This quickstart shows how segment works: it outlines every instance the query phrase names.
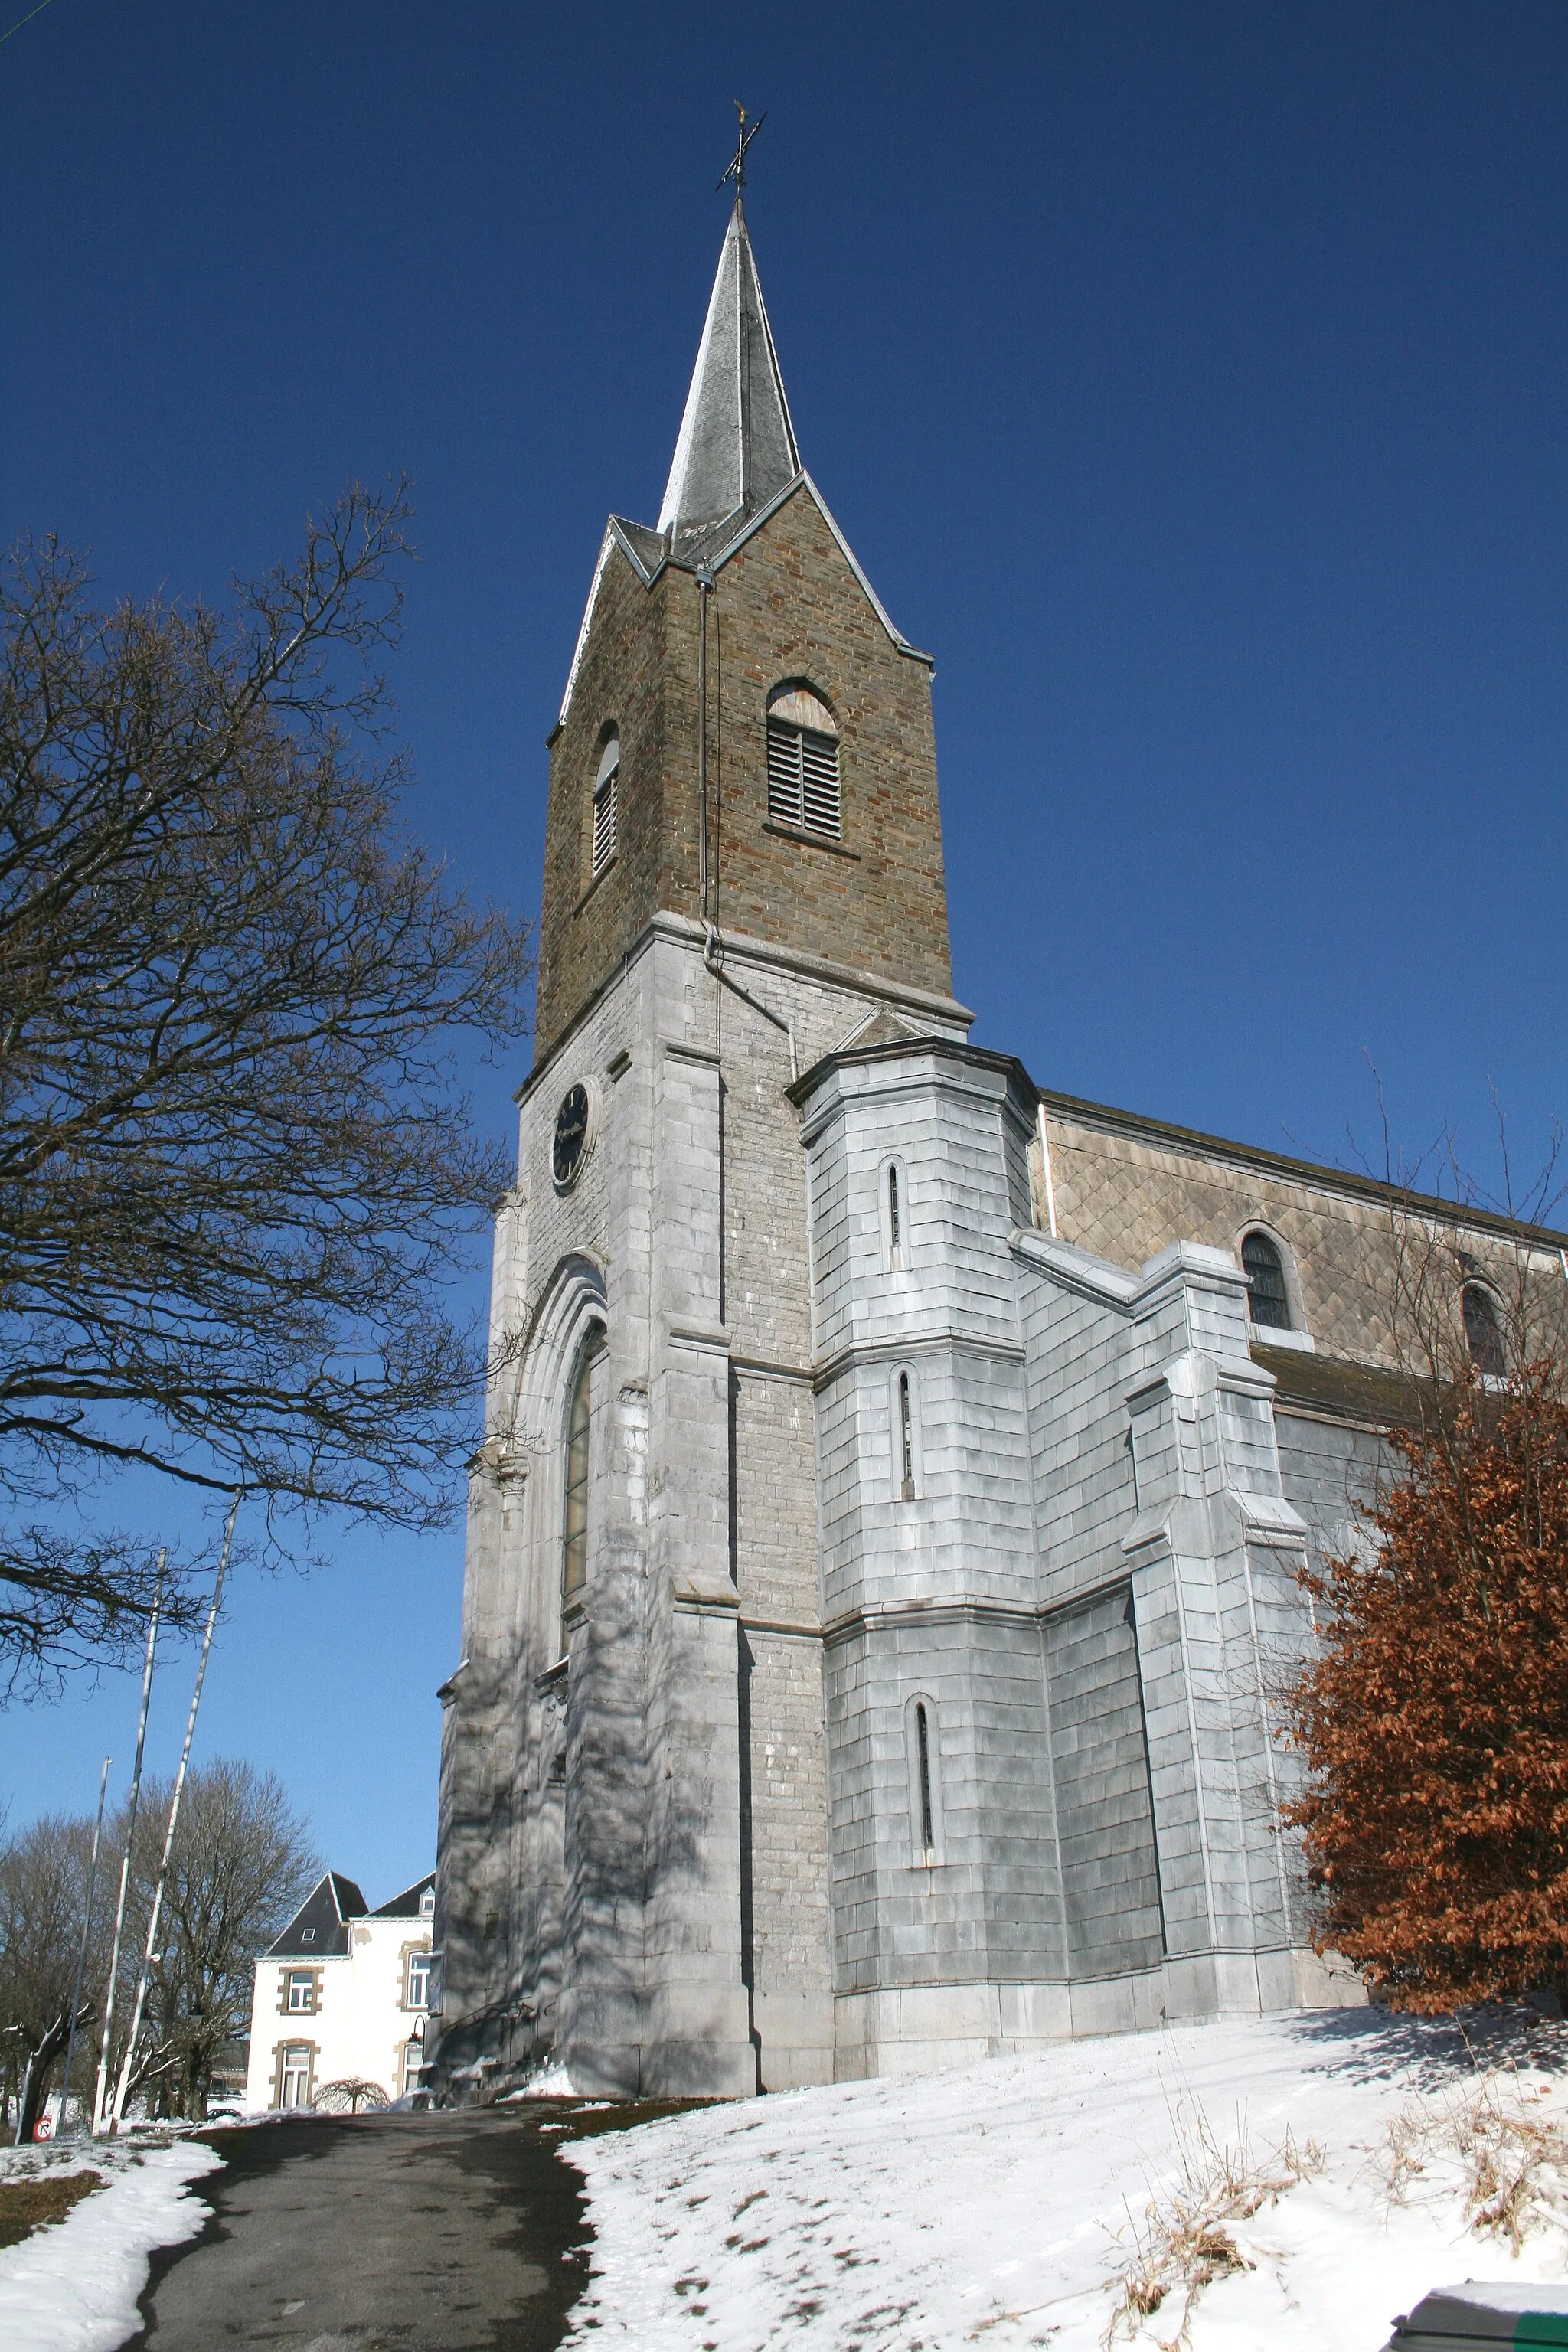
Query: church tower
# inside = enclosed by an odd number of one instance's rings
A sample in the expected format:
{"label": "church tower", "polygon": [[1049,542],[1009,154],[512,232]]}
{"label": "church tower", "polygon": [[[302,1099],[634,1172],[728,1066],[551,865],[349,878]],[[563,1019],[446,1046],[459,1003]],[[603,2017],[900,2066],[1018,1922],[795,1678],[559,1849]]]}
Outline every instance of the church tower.
{"label": "church tower", "polygon": [[894,626],[803,464],[737,192],[658,522],[607,521],[551,749],[534,1067],[520,1092],[519,1176],[497,1219],[486,1434],[470,1478],[462,1663],[445,1687],[437,1937],[445,1974],[431,2030],[437,2079],[499,2084],[553,2053],[584,2093],[740,2094],[835,2076],[830,1853],[807,1179],[795,1081],[837,1050],[920,1039],[962,1045],[971,1018],[952,996],[929,660]]}
{"label": "church tower", "polygon": [[538,1052],[542,1062],[656,917],[671,913],[800,954],[826,958],[946,999],[951,980],[930,688],[931,661],[907,643],[882,608],[809,477],[803,471],[741,201],[730,222],[657,528],[609,519],[552,747],[538,994]]}
{"label": "church tower", "polygon": [[[1380,1425],[1409,1407],[1372,1306],[1394,1195],[1362,1180],[1037,1088],[1016,1060],[967,1043],[970,1016],[952,997],[929,663],[889,618],[802,463],[738,195],[657,522],[607,522],[551,749],[535,1066],[520,1091],[517,1180],[497,1214],[485,1433],[470,1476],[461,1662],[445,1687],[431,2082],[493,2095],[553,2056],[583,2094],[729,2095],[952,2063],[1076,2034],[1356,1998],[1355,1979],[1315,1953],[1299,1850],[1278,1826],[1291,1769],[1272,1696],[1311,1644],[1300,1571],[1356,1538],[1348,1513],[1378,1475]],[[1464,1212],[1465,1331],[1485,1267],[1538,1244],[1555,1284],[1565,1241]]]}

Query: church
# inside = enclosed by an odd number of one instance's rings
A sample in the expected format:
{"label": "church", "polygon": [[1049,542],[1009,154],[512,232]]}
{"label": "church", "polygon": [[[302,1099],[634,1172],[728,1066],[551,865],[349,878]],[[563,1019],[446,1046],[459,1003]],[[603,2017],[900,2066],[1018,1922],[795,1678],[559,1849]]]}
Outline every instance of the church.
{"label": "church", "polygon": [[[973,1047],[951,971],[929,655],[900,633],[801,460],[738,188],[658,521],[608,520],[551,746],[534,1064],[521,1089],[517,1176],[496,1217],[486,1428],[470,1472],[461,1660],[446,1684],[428,2083],[449,2096],[496,2096],[553,2058],[584,2095],[741,2095],[1018,2052],[1062,2036],[1363,1998],[1354,1973],[1312,1952],[1300,1868],[1277,1818],[1291,1760],[1274,1735],[1279,1679],[1311,1639],[1301,1564],[1351,1542],[1399,1383],[1381,1296],[1393,1196],[1376,1182],[1051,1091],[1006,1054]],[[1463,1233],[1462,1328],[1493,1371],[1502,1279],[1521,1229],[1430,1202]]]}

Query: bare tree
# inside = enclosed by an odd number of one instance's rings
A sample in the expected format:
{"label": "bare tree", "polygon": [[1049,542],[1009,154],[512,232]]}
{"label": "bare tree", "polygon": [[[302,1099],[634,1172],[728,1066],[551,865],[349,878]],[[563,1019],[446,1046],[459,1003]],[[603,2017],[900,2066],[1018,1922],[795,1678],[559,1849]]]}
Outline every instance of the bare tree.
{"label": "bare tree", "polygon": [[[85,1911],[92,1822],[57,1814],[40,1817],[0,1847],[0,2066],[5,2118],[17,2109],[16,2139],[28,2140],[47,2095],[54,2064],[64,2053]],[[90,1952],[87,1982],[100,1981],[107,1953],[94,1970]]]}
{"label": "bare tree", "polygon": [[346,2113],[356,2116],[363,2107],[366,2112],[384,2110],[389,2105],[388,2095],[381,2084],[363,2078],[343,2078],[326,2084],[317,2095],[314,2104],[318,2111],[331,2113]]}
{"label": "bare tree", "polygon": [[[157,1956],[131,2084],[153,2112],[204,2118],[215,2061],[248,2029],[255,1958],[293,1914],[321,1872],[306,1822],[291,1808],[279,1780],[243,1761],[219,1759],[190,1771],[165,1888]],[[27,2133],[47,2097],[63,2044],[85,1907],[91,1818],[42,1817],[0,1848],[0,2060],[7,2102],[23,2098]],[[132,1853],[112,2074],[121,2064],[168,1808],[170,1782],[144,1785]],[[111,1906],[99,1905],[84,1978],[84,2007],[100,2020],[108,1974]],[[124,1805],[105,1829],[105,1853],[122,1853],[129,1815]]]}
{"label": "bare tree", "polygon": [[[153,2109],[204,2120],[215,2061],[249,2025],[255,1958],[289,1920],[321,1873],[307,1824],[292,1809],[276,1775],[258,1773],[247,1762],[219,1759],[188,1777],[163,1895],[159,1952],[150,1980],[141,2081],[154,2081]],[[137,1912],[146,1920],[170,1794],[169,1784],[152,1783],[145,1789],[133,1864]]]}
{"label": "bare tree", "polygon": [[[17,550],[0,582],[0,1674],[24,1689],[139,1640],[152,1593],[152,1548],[100,1518],[97,1482],[134,1465],[202,1492],[246,1488],[264,1499],[269,1543],[295,1556],[322,1507],[423,1527],[449,1510],[480,1366],[474,1337],[452,1319],[441,1286],[507,1173],[501,1155],[472,1139],[456,1075],[458,1054],[519,1034],[530,959],[522,930],[464,898],[395,823],[404,761],[384,749],[384,687],[370,665],[398,633],[407,500],[353,489],[308,530],[301,558],[238,590],[231,613],[153,600],[98,609],[82,563],[51,540]],[[177,1623],[196,1603],[177,1577],[165,1605]]]}
{"label": "bare tree", "polygon": [[1560,1138],[1554,1130],[1536,1177],[1522,1187],[1515,1181],[1504,1121],[1498,1112],[1501,1192],[1494,1198],[1467,1171],[1451,1133],[1414,1164],[1395,1155],[1384,1131],[1384,1179],[1390,1188],[1385,1265],[1370,1304],[1374,1321],[1384,1327],[1405,1382],[1405,1418],[1440,1448],[1461,1423],[1468,1443],[1478,1412],[1483,1423],[1524,1373],[1549,1394],[1568,1395],[1568,1264],[1552,1221],[1562,1213],[1564,1198]]}

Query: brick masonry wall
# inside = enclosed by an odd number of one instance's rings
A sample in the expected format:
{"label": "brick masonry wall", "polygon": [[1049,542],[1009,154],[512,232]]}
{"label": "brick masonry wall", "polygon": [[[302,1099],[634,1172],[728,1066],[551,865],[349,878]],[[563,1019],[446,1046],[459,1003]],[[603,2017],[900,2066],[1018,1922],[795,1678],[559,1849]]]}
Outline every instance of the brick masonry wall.
{"label": "brick masonry wall", "polygon": [[[807,490],[803,488],[719,571],[710,604],[709,660],[711,904],[719,926],[945,996],[951,973],[929,667],[895,647]],[[618,543],[611,543],[565,721],[552,739],[541,936],[536,1050],[549,1052],[658,908],[699,916],[699,593],[692,574],[668,569],[646,588]],[[767,827],[764,717],[769,688],[794,677],[809,679],[839,724],[844,835],[838,845]],[[591,797],[605,726],[620,726],[619,854],[595,885],[591,877]]]}
{"label": "brick masonry wall", "polygon": [[[952,986],[929,667],[895,648],[807,489],[801,488],[718,574],[714,592],[710,678],[716,693],[719,924],[941,993]],[[766,830],[765,716],[769,689],[788,678],[805,678],[833,711],[839,731],[844,831],[839,847]]]}
{"label": "brick masonry wall", "polygon": [[[535,1042],[537,1058],[546,1055],[660,905],[664,849],[670,574],[647,591],[617,543],[606,556],[566,721],[552,738],[542,899]],[[592,876],[592,795],[605,727],[616,722],[621,739],[617,857],[595,883]],[[696,593],[683,575],[676,584]]]}

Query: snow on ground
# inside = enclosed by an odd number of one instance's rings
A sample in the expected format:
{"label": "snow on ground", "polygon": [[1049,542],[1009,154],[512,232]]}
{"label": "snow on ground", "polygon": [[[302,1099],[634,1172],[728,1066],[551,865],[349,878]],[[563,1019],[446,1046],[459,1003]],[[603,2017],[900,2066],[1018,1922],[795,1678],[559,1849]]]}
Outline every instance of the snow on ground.
{"label": "snow on ground", "polygon": [[8,2352],[110,2352],[141,2325],[136,2302],[149,2277],[151,2252],[198,2234],[209,2210],[184,2185],[219,2167],[222,2160],[208,2146],[184,2138],[153,2145],[128,2138],[113,2141],[78,2141],[0,2153],[0,2180],[59,2176],[89,2168],[105,2175],[106,2187],[82,2199],[63,2221],[41,2228],[16,2246],[0,2249],[0,2344]]}
{"label": "snow on ground", "polygon": [[[954,2346],[1102,2352],[1128,2267],[1148,2243],[1150,2201],[1183,2192],[1214,2146],[1247,2148],[1258,2174],[1288,2178],[1276,2151],[1318,2143],[1324,2167],[1226,2228],[1250,2268],[1205,2286],[1192,2309],[1191,2352],[1378,2352],[1394,2321],[1434,2285],[1468,2279],[1561,2280],[1568,2269],[1568,2206],[1558,2204],[1516,2260],[1508,2241],[1466,2229],[1464,2164],[1420,2135],[1488,2097],[1526,2126],[1568,2126],[1568,2030],[1517,2019],[1512,2047],[1476,2051],[1453,2026],[1342,2010],[1076,2042],[924,2077],[830,2086],[693,2112],[631,2132],[563,2146],[588,2179],[593,2274],[569,2342],[654,2352],[742,2352],[797,2344],[809,2352],[942,2352]],[[1178,2291],[1148,2317],[1125,2316],[1115,2342],[1149,2347],[1178,2337],[1184,2299]],[[1390,2126],[1419,2165],[1391,2189]],[[1548,2191],[1568,2194],[1568,2177],[1547,2170]]]}
{"label": "snow on ground", "polygon": [[542,2067],[518,2089],[504,2095],[496,2104],[510,2105],[539,2099],[574,2100],[576,2096],[566,2065],[553,2062]]}

